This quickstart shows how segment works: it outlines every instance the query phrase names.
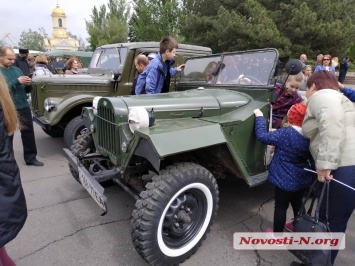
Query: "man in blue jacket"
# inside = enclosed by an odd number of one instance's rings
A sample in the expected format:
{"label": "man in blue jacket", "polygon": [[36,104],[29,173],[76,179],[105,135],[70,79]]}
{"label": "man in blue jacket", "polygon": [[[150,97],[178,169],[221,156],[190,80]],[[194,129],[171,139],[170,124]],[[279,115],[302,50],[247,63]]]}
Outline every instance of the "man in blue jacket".
{"label": "man in blue jacket", "polygon": [[184,64],[179,66],[175,68],[171,68],[175,61],[174,60],[175,54],[178,47],[178,43],[173,37],[167,36],[162,39],[160,43],[160,51],[154,59],[150,62],[148,66],[139,76],[135,90],[135,95],[143,94],[145,89],[146,94],[154,94],[162,92],[168,92],[170,84],[170,77],[175,75],[184,68]]}

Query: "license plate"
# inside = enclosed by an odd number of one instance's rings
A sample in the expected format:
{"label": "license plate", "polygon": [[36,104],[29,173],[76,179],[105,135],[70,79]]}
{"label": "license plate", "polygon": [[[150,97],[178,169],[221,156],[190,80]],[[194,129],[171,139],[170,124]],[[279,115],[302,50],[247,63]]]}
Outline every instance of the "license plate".
{"label": "license plate", "polygon": [[92,197],[95,201],[104,211],[103,215],[107,213],[107,207],[106,203],[107,199],[104,195],[104,187],[100,186],[98,182],[90,176],[87,176],[83,170],[79,167],[78,168],[79,178],[83,186]]}

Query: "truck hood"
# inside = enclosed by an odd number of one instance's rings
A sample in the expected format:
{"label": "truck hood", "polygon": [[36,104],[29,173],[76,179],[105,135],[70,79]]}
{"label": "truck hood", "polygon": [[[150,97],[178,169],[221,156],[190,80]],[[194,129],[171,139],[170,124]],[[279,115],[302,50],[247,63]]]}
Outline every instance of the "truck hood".
{"label": "truck hood", "polygon": [[41,83],[53,84],[60,85],[64,85],[68,84],[69,85],[73,84],[82,85],[86,85],[86,84],[90,85],[94,84],[99,85],[105,85],[110,84],[113,79],[112,80],[112,75],[108,74],[97,75],[89,74],[68,75],[64,75],[62,74],[49,76],[45,75],[41,76],[36,76],[32,79],[34,84]]}

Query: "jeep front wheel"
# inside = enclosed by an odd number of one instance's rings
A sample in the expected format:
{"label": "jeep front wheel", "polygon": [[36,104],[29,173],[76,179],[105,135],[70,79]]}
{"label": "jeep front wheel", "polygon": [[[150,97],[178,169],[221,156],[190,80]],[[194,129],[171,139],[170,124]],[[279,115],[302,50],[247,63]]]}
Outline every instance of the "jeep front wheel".
{"label": "jeep front wheel", "polygon": [[85,127],[83,123],[83,118],[82,120],[81,116],[77,116],[70,121],[65,128],[64,133],[64,141],[67,147],[70,148],[74,141],[79,136],[81,132]]}
{"label": "jeep front wheel", "polygon": [[159,175],[154,176],[151,182],[146,185],[146,190],[140,193],[141,199],[136,202],[136,208],[133,212],[131,221],[132,229],[131,234],[134,245],[139,254],[149,263],[155,265],[173,265],[181,263],[192,255],[200,246],[211,226],[218,210],[219,193],[216,181],[210,172],[202,166],[192,163],[182,163],[171,166],[166,170],[161,171]]}

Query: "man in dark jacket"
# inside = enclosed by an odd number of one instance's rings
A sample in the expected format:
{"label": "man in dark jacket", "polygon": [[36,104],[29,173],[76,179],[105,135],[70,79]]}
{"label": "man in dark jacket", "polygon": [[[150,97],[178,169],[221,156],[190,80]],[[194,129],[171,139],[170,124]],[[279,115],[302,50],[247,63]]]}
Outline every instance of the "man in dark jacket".
{"label": "man in dark jacket", "polygon": [[32,115],[27,98],[27,94],[32,86],[32,79],[27,76],[24,76],[20,69],[16,67],[12,66],[15,60],[15,54],[13,50],[9,47],[5,46],[0,46],[0,71],[5,78],[8,86],[11,92],[13,102],[20,117],[23,127],[21,130],[21,137],[23,146],[24,154],[24,159],[27,165],[39,166],[43,166],[44,164],[36,159],[37,154],[32,117]]}
{"label": "man in dark jacket", "polygon": [[345,78],[349,67],[348,60],[349,62],[349,58],[347,55],[346,58],[345,56],[340,64],[339,71],[339,75],[338,80],[340,83],[344,83]]}
{"label": "man in dark jacket", "polygon": [[19,53],[16,57],[16,59],[14,63],[14,66],[19,68],[25,76],[29,76],[30,72],[30,71],[27,58],[29,53],[29,50],[25,48],[21,48],[19,49]]}

